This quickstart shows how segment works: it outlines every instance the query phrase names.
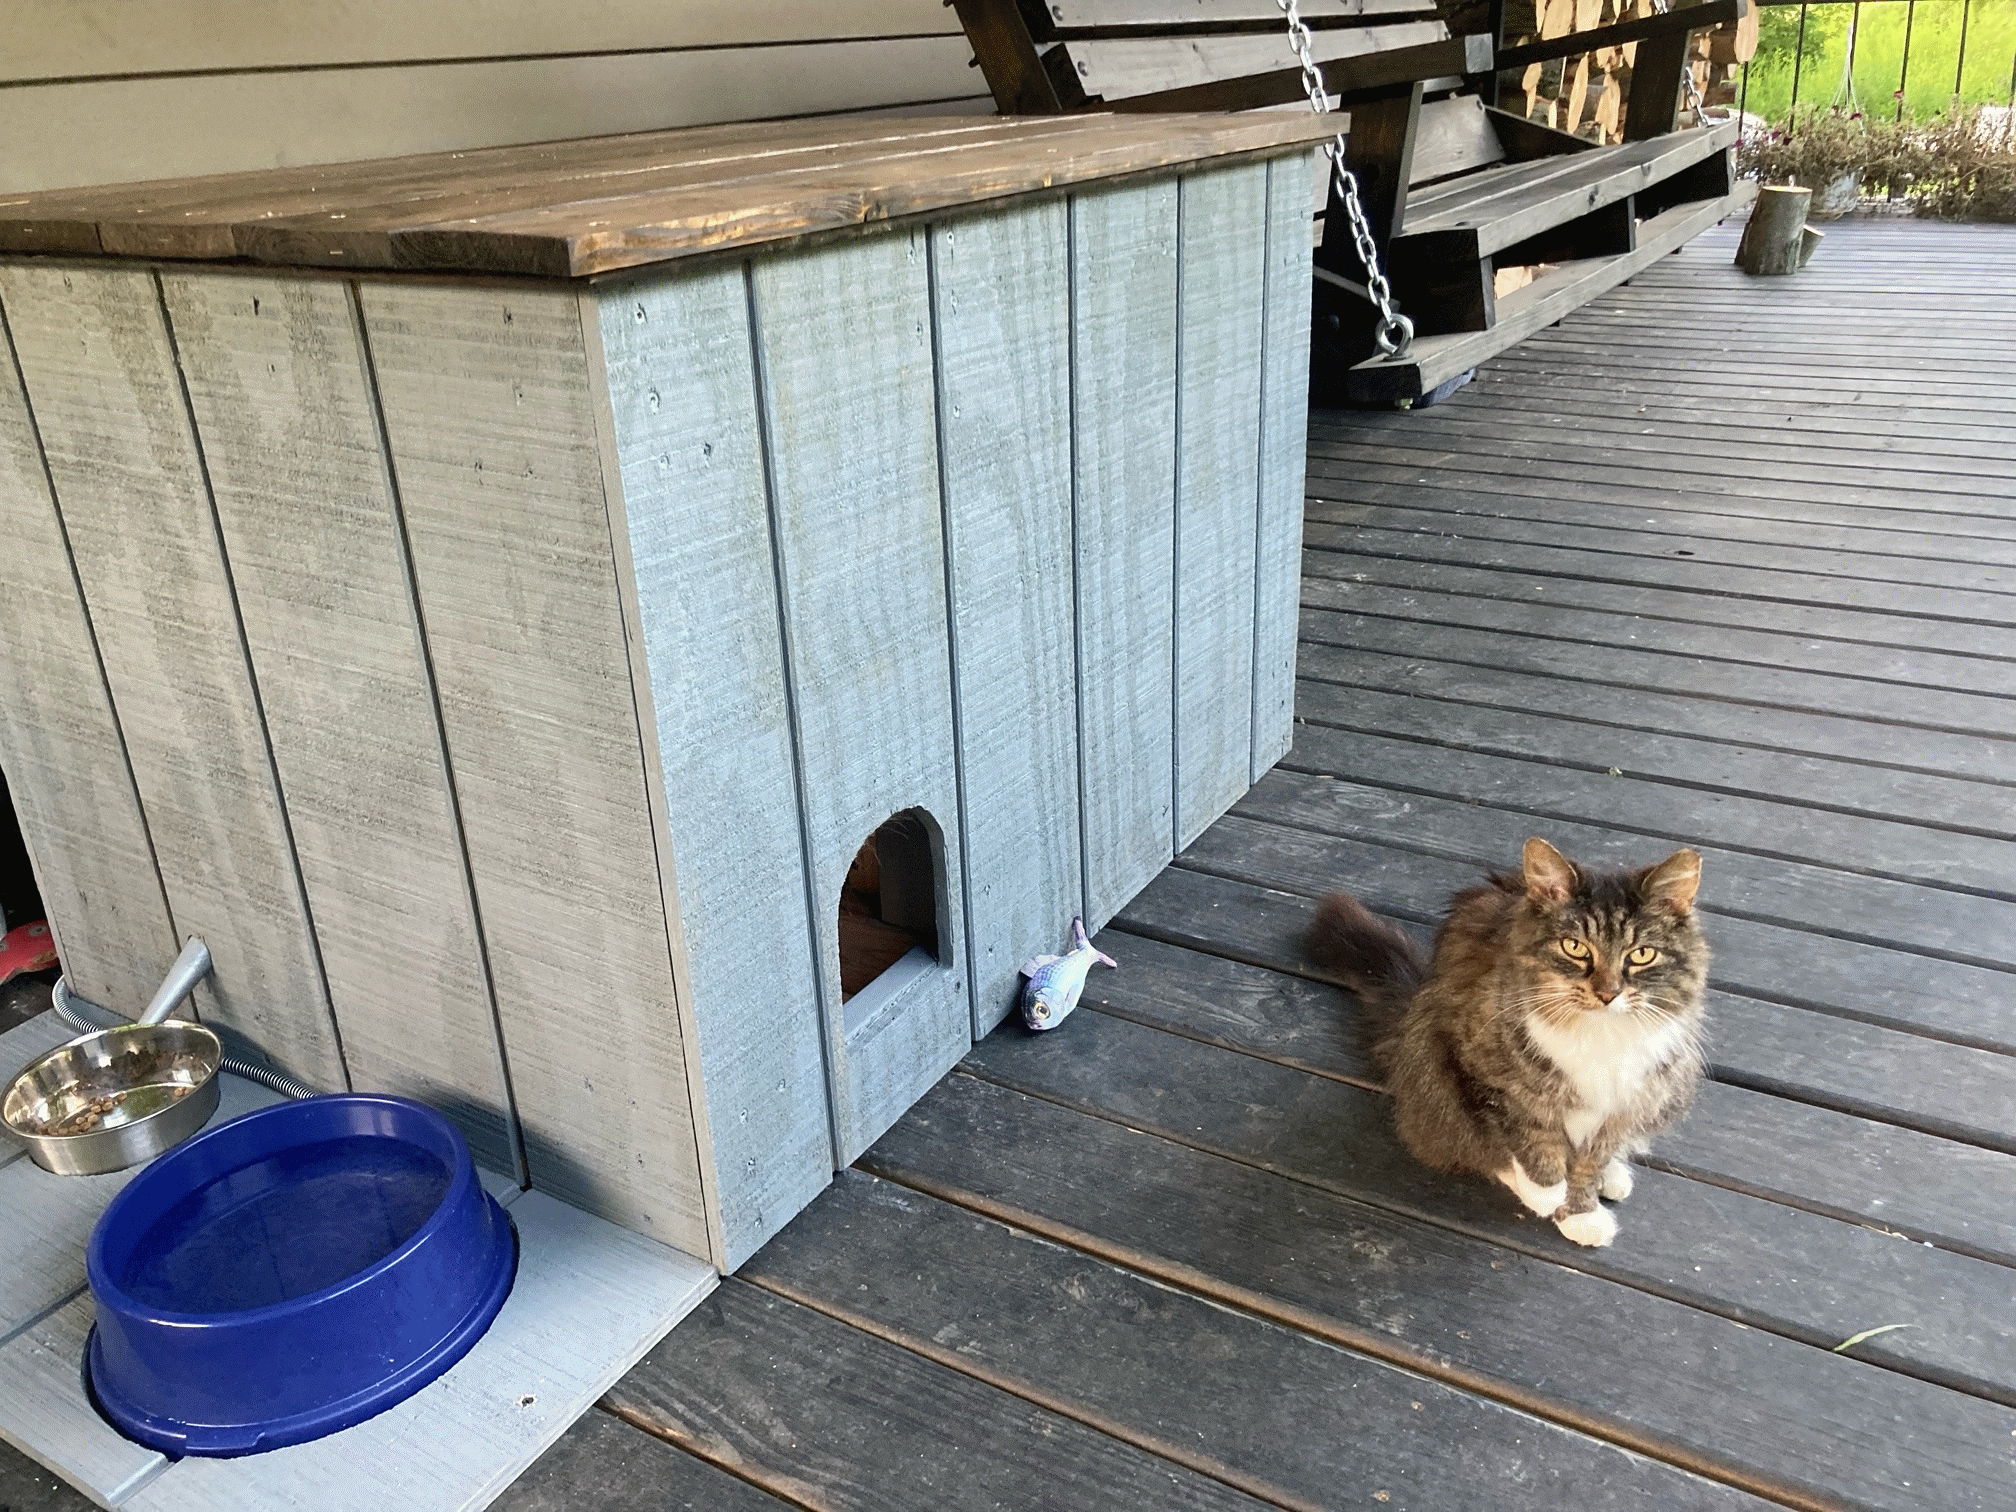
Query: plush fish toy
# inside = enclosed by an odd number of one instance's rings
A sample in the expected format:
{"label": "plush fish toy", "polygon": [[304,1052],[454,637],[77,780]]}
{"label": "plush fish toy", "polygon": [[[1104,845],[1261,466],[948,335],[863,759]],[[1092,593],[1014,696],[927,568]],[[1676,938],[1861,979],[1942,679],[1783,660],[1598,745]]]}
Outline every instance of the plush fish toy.
{"label": "plush fish toy", "polygon": [[1064,956],[1040,955],[1020,969],[1027,980],[1021,1002],[1024,1020],[1029,1029],[1042,1032],[1058,1026],[1077,1006],[1092,964],[1096,961],[1112,968],[1118,963],[1092,946],[1083,927],[1082,918],[1073,918],[1071,950]]}

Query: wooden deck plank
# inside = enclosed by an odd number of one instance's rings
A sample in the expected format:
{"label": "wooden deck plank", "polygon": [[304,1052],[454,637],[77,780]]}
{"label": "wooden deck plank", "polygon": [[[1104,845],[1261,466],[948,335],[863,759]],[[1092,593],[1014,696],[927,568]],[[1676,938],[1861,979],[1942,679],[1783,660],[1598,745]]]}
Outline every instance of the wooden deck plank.
{"label": "wooden deck plank", "polygon": [[645,1495],[652,1512],[783,1512],[791,1505],[601,1410],[589,1410],[533,1465],[489,1505],[493,1512],[635,1512]]}
{"label": "wooden deck plank", "polygon": [[[962,1375],[984,1380],[1283,1507],[1354,1505],[1523,1509],[1751,1506],[1745,1494],[1607,1446],[1433,1380],[1228,1309],[889,1182],[851,1171],[744,1271],[743,1279],[893,1341]],[[981,1305],[1004,1326],[974,1327]],[[1009,1029],[1000,1039],[1028,1043]]]}
{"label": "wooden deck plank", "polygon": [[[2007,972],[1803,930],[1795,923],[1758,921],[1710,906],[1716,949],[1712,981],[1733,993],[2006,1053],[2016,1048],[2006,1001]],[[1528,816],[1499,814],[1463,803],[1367,790],[1367,839],[1302,827],[1249,829],[1257,809],[1226,820],[1223,835],[1193,849],[1186,859],[1191,869],[1214,869],[1313,895],[1342,886],[1362,887],[1394,910],[1425,921],[1438,917],[1449,895],[1487,870],[1501,868],[1537,826]],[[1555,822],[1543,827],[1568,843],[1623,864],[1640,855],[1641,841],[1618,844],[1596,828],[1569,828]],[[1435,819],[1494,834],[1499,848],[1473,848],[1469,834],[1449,846],[1433,836],[1423,819]],[[1381,813],[1401,813],[1410,821],[1405,832],[1384,832],[1375,821]],[[1438,872],[1422,863],[1429,855],[1445,863]],[[1248,801],[1270,801],[1272,789]],[[1156,882],[1175,885],[1173,873]]]}
{"label": "wooden deck plank", "polygon": [[[1301,688],[1306,719],[1312,724],[1413,741],[1428,741],[1510,759],[1538,759],[1607,773],[1614,760],[1629,759],[1631,773],[1707,793],[1749,794],[1759,799],[1975,834],[2000,797],[1997,785],[1813,755],[1786,753],[1730,739],[1731,734],[1751,735],[1748,720],[1734,730],[1725,711],[1718,736],[1677,736],[1649,730],[1630,720],[1614,695],[1581,706],[1583,714],[1607,714],[1610,719],[1558,717],[1517,708],[1480,706],[1424,696],[1411,676],[1407,693],[1311,680]],[[1346,675],[1379,658],[1353,654]],[[1630,713],[1643,706],[1644,694],[1631,699]]]}
{"label": "wooden deck plank", "polygon": [[1607,728],[1635,728],[1650,737],[1738,745],[1759,758],[1759,770],[1789,782],[1793,771],[1882,773],[1896,780],[1899,806],[1907,817],[1948,812],[1964,786],[1992,804],[1996,790],[2016,782],[2006,770],[2007,747],[1994,739],[1872,725],[1842,716],[1748,707],[1738,716],[1714,699],[1636,689],[1625,700],[1617,689],[1576,679],[1397,654],[1369,648],[1304,645],[1300,657],[1305,696],[1346,702],[1356,694],[1408,694],[1430,709],[1461,705],[1492,712],[1511,705],[1539,717]]}
{"label": "wooden deck plank", "polygon": [[1618,714],[1637,707],[1636,698],[1652,695],[1646,706],[1664,711],[1692,702],[1708,728],[1725,730],[1737,722],[1775,744],[1774,730],[1798,732],[1777,737],[1788,742],[1814,740],[1809,731],[1821,731],[1825,746],[1834,746],[1846,726],[1861,731],[1858,739],[1841,741],[1840,750],[1906,769],[1958,775],[1987,783],[2008,783],[2008,738],[1972,731],[1892,723],[1862,713],[1878,706],[1858,684],[1707,663],[1683,663],[1651,651],[1617,650],[1451,629],[1437,634],[1430,659],[1418,634],[1403,621],[1327,614],[1305,615],[1301,659],[1312,672],[1349,671],[1360,652],[1402,658],[1435,672],[1447,665],[1489,687],[1500,673],[1577,685]]}
{"label": "wooden deck plank", "polygon": [[12,1512],[91,1512],[96,1505],[67,1482],[4,1441],[0,1439],[0,1505]]}
{"label": "wooden deck plank", "polygon": [[[1957,613],[1977,604],[1989,621],[2005,623],[2007,581],[1994,570],[2007,561],[2016,532],[2008,522],[1925,512],[1890,516],[1821,501],[1775,500],[1763,508],[1706,494],[1639,491],[1632,506],[1621,509],[1603,496],[1611,491],[1558,479],[1492,481],[1444,471],[1429,483],[1417,469],[1388,463],[1326,467],[1312,463],[1310,517],[1339,525],[1369,524],[1397,530],[1446,534],[1522,544],[1563,544],[1690,565],[1676,553],[1690,550],[1700,562],[1890,584],[1959,587],[1968,593]],[[1951,562],[1948,579],[1927,578],[1928,562]]]}
{"label": "wooden deck plank", "polygon": [[[1887,1123],[1873,1124],[1854,1116],[1709,1082],[1689,1120],[1667,1141],[1668,1152],[1693,1151],[1687,1168],[1743,1190],[1764,1191],[1826,1212],[1888,1227],[1911,1226],[1920,1238],[1933,1238],[1963,1252],[2016,1261],[2016,1157]],[[1299,966],[1313,898],[1274,891],[1259,883],[1210,876],[1177,867],[1166,873],[1119,918],[1123,927],[1248,962],[1292,970]],[[1767,1137],[1773,1115],[1800,1126],[1804,1137],[1776,1144]],[[1991,1211],[1977,1192],[2006,1194],[1992,1200],[2007,1205]],[[1375,908],[1381,889],[1367,888]]]}
{"label": "wooden deck plank", "polygon": [[1641,467],[1606,467],[1561,461],[1558,451],[1523,461],[1509,478],[1492,467],[1493,453],[1487,448],[1469,451],[1412,443],[1405,436],[1382,441],[1360,434],[1351,441],[1311,447],[1311,477],[1339,474],[1379,481],[1420,482],[1442,487],[1504,488],[1508,493],[1583,499],[1604,504],[1619,513],[1618,499],[1631,498],[1632,505],[1669,506],[1681,500],[1728,515],[1775,518],[1811,507],[1857,512],[1865,523],[1907,527],[1917,515],[1975,517],[1981,513],[1970,495],[1916,492],[1907,503],[1888,490],[1858,494],[1854,490],[1766,480],[1689,476],[1679,471],[1685,459],[1654,458]]}
{"label": "wooden deck plank", "polygon": [[[1363,548],[1309,551],[1307,568],[1310,576],[1387,589],[1552,605],[1564,601],[1580,608],[1688,628],[1699,626],[1770,632],[1859,647],[1930,653],[1961,684],[2007,694],[2009,663],[2016,660],[2016,627],[1975,623],[1952,612],[1932,617],[1860,610],[1836,604],[1805,606],[1776,597],[1760,600],[1651,582],[1620,582],[1603,571],[1599,563],[1564,552],[1551,570],[1534,571],[1523,565],[1435,560],[1425,554],[1378,552],[1379,546],[1414,546],[1406,540],[1380,540],[1369,530]],[[1986,667],[1968,668],[1969,660],[1985,661]]]}
{"label": "wooden deck plank", "polygon": [[[1383,1097],[1372,1091],[1350,999],[1332,987],[1293,993],[1279,974],[1110,930],[1102,938],[1134,967],[1124,994],[1109,984],[1069,1052],[1042,1049],[1006,1031],[977,1046],[966,1069],[1007,1086],[1352,1197],[1828,1349],[1866,1326],[1875,1313],[1914,1320],[1914,1328],[1873,1340],[1860,1358],[2016,1406],[2016,1323],[2001,1315],[2016,1287],[2012,1269],[1656,1169],[1639,1170],[1639,1187],[1620,1209],[1624,1231],[1615,1246],[1599,1252],[1573,1247],[1489,1182],[1428,1173],[1398,1146]],[[1315,1044],[1284,1022],[1328,1009],[1328,1041]],[[1243,1007],[1232,1014],[1202,1002],[1222,995]]]}
{"label": "wooden deck plank", "polygon": [[[1870,820],[1794,805],[1678,788],[1601,768],[1586,772],[1550,763],[1490,756],[1316,726],[1304,726],[1293,761],[1320,785],[1329,772],[1347,772],[1368,787],[1460,804],[1488,799],[1503,815],[1486,822],[1495,830],[1560,826],[1570,845],[1595,846],[1600,834],[1630,837],[1622,844],[1602,840],[1607,860],[1696,842],[1714,858],[1709,875],[1715,909],[2004,970],[2016,965],[2016,904],[1987,890],[2007,887],[2008,872],[1995,866],[2008,841]],[[1246,813],[1265,795],[1303,789],[1285,774],[1244,800]],[[1338,826],[1366,825],[1347,808]],[[1328,814],[1329,805],[1317,798],[1311,812]]]}
{"label": "wooden deck plank", "polygon": [[[1941,696],[1936,705],[1950,722],[2000,733],[2016,727],[2009,705],[2016,702],[2016,665],[1989,658],[1814,638],[1796,633],[1707,625],[1580,606],[1570,594],[1566,603],[1506,600],[1438,589],[1406,589],[1368,582],[1337,583],[1326,579],[1304,580],[1304,603],[1311,608],[1547,637],[1601,646],[1645,644],[1669,655],[1852,678],[1871,683],[1898,684]],[[1956,627],[1955,642],[1966,648],[1965,627]]]}
{"label": "wooden deck plank", "polygon": [[[1991,479],[1991,485],[2007,483],[1990,439],[1933,448],[1922,435],[1904,439],[1885,432],[1808,424],[1763,426],[1738,407],[1713,416],[1663,414],[1657,422],[1647,420],[1643,408],[1591,396],[1570,412],[1538,418],[1511,404],[1473,403],[1457,408],[1440,407],[1410,434],[1418,440],[1527,436],[1539,432],[1602,438],[1607,445],[1637,451],[1655,451],[1700,445],[1718,451],[1734,450],[1742,455],[1832,462],[1847,466],[1849,457],[1874,466],[1935,474],[1948,479],[1975,475]],[[1350,426],[1333,424],[1312,431],[1319,436],[1349,437]],[[1854,359],[1869,357],[1870,351],[1829,350],[1826,355]]]}
{"label": "wooden deck plank", "polygon": [[[1839,490],[1851,501],[1865,501],[1894,511],[1917,507],[1976,513],[1983,499],[2009,498],[2016,485],[2002,472],[1964,467],[1907,469],[1886,467],[1884,458],[1863,452],[1808,444],[1796,457],[1781,456],[1774,445],[1725,438],[1721,445],[1699,450],[1690,458],[1689,483],[1705,477],[1753,482],[1760,486],[1791,485],[1793,491]],[[1559,457],[1558,441],[1527,424],[1475,422],[1465,424],[1439,419],[1432,410],[1421,427],[1409,431],[1406,441],[1409,450],[1447,449],[1452,456],[1495,456],[1519,463]],[[1574,451],[1585,469],[1665,468],[1684,439],[1657,432],[1597,428],[1580,431]],[[1316,430],[1311,446],[1320,456],[1353,451],[1348,431]]]}
{"label": "wooden deck plank", "polygon": [[[1491,656],[1520,669],[1538,667],[1605,683],[1699,692],[1737,702],[1820,713],[1847,714],[1881,723],[2016,740],[2016,703],[1968,693],[1729,659],[1690,656],[1647,644],[1617,645],[1604,642],[1507,633],[1495,626],[1438,626],[1431,640],[1421,627],[1423,622],[1404,616],[1372,616],[1312,606],[1303,611],[1304,642],[1350,644],[1368,621],[1383,619],[1394,627],[1401,643],[1422,647],[1488,647]],[[1323,584],[1306,589],[1314,596],[1328,593]]]}
{"label": "wooden deck plank", "polygon": [[[1640,864],[1667,848],[1614,837],[1594,827],[1533,824],[1529,816],[1481,811],[1456,800],[1436,800],[1277,772],[1249,798],[1239,813],[1185,854],[1186,868],[1313,896],[1342,886],[1362,893],[1375,906],[1426,924],[1438,920],[1451,893],[1510,863],[1527,835],[1542,828],[1572,851],[1605,864]],[[2007,973],[1997,968],[1945,961],[1900,949],[1811,933],[1794,921],[1762,921],[1740,915],[1720,899],[1705,905],[1717,949],[1710,980],[1720,990],[2007,1054],[2016,1046],[2006,1005]],[[1727,881],[1712,854],[1706,869],[1707,886],[1719,892]],[[1383,815],[1407,821],[1390,831],[1380,824]],[[1987,1121],[1998,1117],[1992,1101],[1977,1111]]]}
{"label": "wooden deck plank", "polygon": [[1737,615],[1736,624],[1782,611],[1781,623],[1811,623],[1832,637],[1944,648],[1952,631],[1989,643],[1989,654],[2002,654],[2009,628],[2016,623],[2016,603],[1998,592],[1929,587],[1801,570],[1796,567],[1699,560],[1699,548],[1675,547],[1671,541],[1583,527],[1573,540],[1527,541],[1517,527],[1496,524],[1458,538],[1434,527],[1450,523],[1429,513],[1364,508],[1326,510],[1331,519],[1309,522],[1304,566],[1312,575],[1348,578],[1359,572],[1399,571],[1413,562],[1528,578],[1574,595],[1593,582],[1662,590],[1696,616]]}
{"label": "wooden deck plank", "polygon": [[[1586,424],[1601,427],[1660,428],[1680,439],[1709,441],[1719,438],[1725,427],[1756,443],[1778,445],[1794,455],[1810,444],[1879,452],[1905,467],[1936,459],[1949,447],[1955,461],[1994,460],[1995,427],[1932,417],[1914,418],[1908,437],[1869,427],[1870,415],[1785,402],[1774,405],[1720,401],[1705,392],[1691,405],[1669,393],[1644,395],[1645,403],[1633,403],[1635,397],[1584,390],[1575,410]],[[1493,415],[1524,412],[1522,393],[1482,374],[1466,414]],[[1541,419],[1544,426],[1559,430],[1570,423],[1567,415]],[[1735,331],[1731,335],[1746,337],[1760,333]]]}
{"label": "wooden deck plank", "polygon": [[[2016,1132],[2009,1129],[2007,1111],[2016,1105],[2016,1039],[2001,1016],[1987,1026],[2001,1041],[1985,1047],[1952,1042],[1950,1024],[1932,1014],[1914,1018],[1904,1006],[1884,1014],[1880,1000],[1847,1008],[1795,1006],[1716,987],[1710,989],[1710,1068],[1723,1080],[2008,1153],[2016,1153]],[[1481,874],[1484,867],[1360,845],[1302,847],[1292,838],[1261,830],[1259,842],[1281,858],[1275,868],[1252,868],[1251,853],[1232,838],[1242,827],[1228,824],[1226,844],[1193,856],[1190,864],[1256,874],[1264,883],[1321,885],[1326,864],[1350,866],[1350,875],[1332,877],[1389,916],[1427,928],[1438,920],[1446,897]],[[1723,946],[1724,922],[1710,924],[1711,942]],[[1752,934],[1751,954],[1771,940]],[[1789,948],[1782,935],[1776,943],[1782,956]],[[1721,982],[1725,968],[1717,967],[1711,980]],[[1288,969],[1307,969],[1291,959]],[[1731,974],[1750,976],[1740,965]]]}
{"label": "wooden deck plank", "polygon": [[1230,1488],[796,1304],[732,1278],[610,1392],[604,1402],[617,1415],[769,1491],[834,1512],[954,1512],[1003,1506],[1149,1506],[1172,1509],[1257,1509],[1267,1505]]}
{"label": "wooden deck plank", "polygon": [[[943,1081],[869,1155],[867,1169],[1137,1271],[1592,1431],[1691,1469],[1805,1506],[1995,1508],[2005,1496],[2010,1410],[1723,1319],[1374,1208],[966,1076]],[[1069,1165],[1001,1158],[1004,1150],[1071,1149]],[[1769,1381],[1773,1411],[1756,1413],[1749,1391]],[[1629,1337],[1629,1353],[1605,1345]]]}

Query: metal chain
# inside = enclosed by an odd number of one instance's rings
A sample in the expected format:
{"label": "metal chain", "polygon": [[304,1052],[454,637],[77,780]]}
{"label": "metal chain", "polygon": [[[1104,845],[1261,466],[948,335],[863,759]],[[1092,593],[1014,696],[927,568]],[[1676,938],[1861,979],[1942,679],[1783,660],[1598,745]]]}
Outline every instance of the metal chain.
{"label": "metal chain", "polygon": [[[1380,353],[1391,358],[1406,355],[1415,331],[1411,320],[1398,312],[1380,262],[1360,196],[1358,181],[1345,165],[1345,137],[1340,133],[1325,145],[1335,183],[1345,209],[1355,249],[1366,273],[1366,287],[1380,315],[1373,339]],[[1319,66],[1312,54],[1313,38],[1299,11],[1299,0],[1275,0],[1287,21],[1290,45],[1298,61],[1312,110],[1322,115],[1333,109]]]}
{"label": "metal chain", "polygon": [[[1691,51],[1683,61],[1683,81],[1686,97],[1686,106],[1694,115],[1697,125],[1706,127],[1709,121],[1702,93],[1695,78]],[[1664,15],[1670,12],[1669,0],[1653,0],[1656,13]],[[1727,120],[1727,115],[1717,119]]]}

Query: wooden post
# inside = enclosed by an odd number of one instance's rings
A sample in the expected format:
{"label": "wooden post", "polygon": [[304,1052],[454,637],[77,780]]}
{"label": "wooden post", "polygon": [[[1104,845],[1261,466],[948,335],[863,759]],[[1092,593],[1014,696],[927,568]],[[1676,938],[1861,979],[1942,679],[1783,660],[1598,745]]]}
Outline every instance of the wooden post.
{"label": "wooden post", "polygon": [[1782,275],[1796,272],[1806,264],[1824,234],[1804,224],[1812,194],[1810,187],[1766,186],[1762,188],[1742,237],[1734,262],[1752,275]]}
{"label": "wooden post", "polygon": [[[1373,243],[1383,251],[1403,219],[1421,112],[1423,87],[1418,81],[1403,92],[1353,104],[1346,146],[1346,165],[1358,180],[1361,200]],[[1333,183],[1317,264],[1355,279],[1363,277],[1348,224]]]}
{"label": "wooden post", "polygon": [[954,6],[974,50],[976,62],[1004,114],[1051,114],[1063,110],[1056,88],[1042,66],[1026,21],[1014,0],[946,0]]}
{"label": "wooden post", "polygon": [[1639,41],[1626,103],[1623,136],[1626,141],[1646,140],[1676,129],[1682,76],[1690,61],[1690,36],[1687,32],[1677,31]]}

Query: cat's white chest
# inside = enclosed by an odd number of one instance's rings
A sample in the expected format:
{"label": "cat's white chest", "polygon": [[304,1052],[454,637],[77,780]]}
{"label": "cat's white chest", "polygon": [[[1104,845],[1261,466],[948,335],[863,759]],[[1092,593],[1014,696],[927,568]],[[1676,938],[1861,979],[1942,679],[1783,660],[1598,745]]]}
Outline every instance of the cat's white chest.
{"label": "cat's white chest", "polygon": [[1630,1014],[1582,1013],[1571,1025],[1559,1025],[1535,1015],[1526,1020],[1526,1030],[1533,1044],[1565,1075],[1575,1094],[1578,1105],[1565,1117],[1565,1131],[1572,1144],[1582,1146],[1602,1123],[1634,1104],[1649,1075],[1683,1048],[1689,1035],[1688,1025],[1667,1017],[1648,1023]]}

